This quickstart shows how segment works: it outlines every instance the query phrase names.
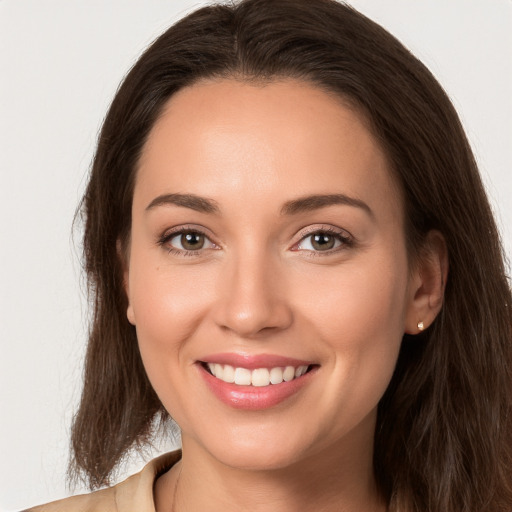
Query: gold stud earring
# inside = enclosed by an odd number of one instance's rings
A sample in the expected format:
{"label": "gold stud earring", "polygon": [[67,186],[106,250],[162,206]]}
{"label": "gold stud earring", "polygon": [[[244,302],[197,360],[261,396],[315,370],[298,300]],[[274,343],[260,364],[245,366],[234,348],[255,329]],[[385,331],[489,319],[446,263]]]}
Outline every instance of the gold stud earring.
{"label": "gold stud earring", "polygon": [[421,320],[420,322],[418,322],[417,326],[420,332],[424,330],[424,324]]}

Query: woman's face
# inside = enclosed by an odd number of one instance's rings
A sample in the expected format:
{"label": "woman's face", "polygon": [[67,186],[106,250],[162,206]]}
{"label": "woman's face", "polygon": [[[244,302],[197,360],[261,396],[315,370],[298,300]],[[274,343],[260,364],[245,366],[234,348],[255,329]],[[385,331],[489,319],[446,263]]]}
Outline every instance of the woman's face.
{"label": "woman's face", "polygon": [[381,149],[357,112],[314,86],[289,80],[262,85],[227,80],[199,83],[175,94],[150,134],[142,155],[134,192],[132,230],[125,279],[129,299],[128,318],[136,327],[142,358],[150,380],[161,401],[181,428],[184,448],[205,451],[228,466],[250,468],[280,468],[327,450],[371,450],[377,405],[392,376],[403,334],[419,321],[413,308],[416,277],[408,268],[401,197]]}

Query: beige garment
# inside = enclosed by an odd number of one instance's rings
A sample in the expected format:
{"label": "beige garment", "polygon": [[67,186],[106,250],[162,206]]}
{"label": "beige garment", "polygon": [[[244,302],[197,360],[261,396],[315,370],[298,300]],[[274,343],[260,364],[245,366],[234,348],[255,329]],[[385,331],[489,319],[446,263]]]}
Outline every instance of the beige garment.
{"label": "beige garment", "polygon": [[115,486],[90,493],[67,498],[26,510],[25,512],[155,512],[153,489],[156,478],[171,468],[181,457],[181,450],[165,454],[154,459],[145,466],[142,471],[128,478]]}

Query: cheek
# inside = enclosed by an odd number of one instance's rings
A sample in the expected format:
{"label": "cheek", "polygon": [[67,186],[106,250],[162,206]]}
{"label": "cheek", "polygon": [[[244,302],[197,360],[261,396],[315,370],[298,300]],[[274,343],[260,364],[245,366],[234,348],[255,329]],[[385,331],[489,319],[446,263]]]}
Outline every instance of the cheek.
{"label": "cheek", "polygon": [[186,368],[191,364],[191,340],[198,327],[205,305],[205,293],[201,293],[204,288],[197,287],[195,281],[187,272],[171,273],[165,269],[154,266],[152,269],[146,266],[144,271],[138,270],[132,279],[132,305],[136,320],[137,338],[143,364],[152,386],[165,408],[182,427],[186,427],[187,423],[183,411],[189,407],[185,398],[189,393]]}
{"label": "cheek", "polygon": [[136,253],[131,263],[130,276],[130,300],[140,341],[144,342],[148,339],[155,343],[161,343],[167,347],[187,338],[195,330],[203,312],[210,302],[212,286],[207,283],[213,278],[208,271],[200,266],[186,266],[173,269],[163,262],[157,253],[152,261],[151,255],[140,259]]}
{"label": "cheek", "polygon": [[326,388],[323,400],[327,401],[331,410],[339,412],[335,404],[344,403],[345,411],[350,410],[354,418],[359,418],[378,403],[388,385],[394,370],[404,330],[407,289],[407,264],[404,256],[399,254],[395,258],[389,257],[373,260],[370,264],[347,265],[332,272],[326,272],[321,267],[317,272],[310,274],[297,294],[297,300],[304,319],[318,339],[319,350],[324,353],[331,380],[332,386]]}
{"label": "cheek", "polygon": [[190,341],[199,324],[210,299],[211,286],[198,286],[199,281],[204,283],[208,273],[197,266],[185,266],[173,270],[162,258],[159,250],[139,252],[135,245],[130,256],[129,290],[130,303],[133,313],[141,357],[151,384],[168,410],[176,410],[175,395],[169,391],[182,385],[178,378],[179,370],[190,363]]}
{"label": "cheek", "polygon": [[351,339],[357,345],[371,343],[371,339],[360,339],[366,333],[393,333],[401,338],[403,331],[406,306],[407,270],[406,263],[400,265],[386,257],[385,261],[377,262],[373,261],[366,265],[348,265],[340,268],[328,269],[320,268],[303,276],[296,288],[295,297],[297,307],[318,326],[328,340],[339,340],[341,345],[344,339],[349,344]]}

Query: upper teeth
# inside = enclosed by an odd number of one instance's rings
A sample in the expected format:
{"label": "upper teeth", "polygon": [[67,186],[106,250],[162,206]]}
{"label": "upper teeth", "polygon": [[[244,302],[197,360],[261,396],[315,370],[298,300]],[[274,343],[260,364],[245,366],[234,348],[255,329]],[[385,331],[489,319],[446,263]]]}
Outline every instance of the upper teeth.
{"label": "upper teeth", "polygon": [[210,371],[215,377],[228,383],[233,383],[239,385],[250,385],[259,387],[266,386],[270,384],[278,384],[290,381],[305,374],[308,368],[307,365],[295,367],[291,366],[284,367],[262,368],[251,370],[240,367],[235,368],[229,365],[216,364],[212,363],[207,364]]}

